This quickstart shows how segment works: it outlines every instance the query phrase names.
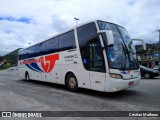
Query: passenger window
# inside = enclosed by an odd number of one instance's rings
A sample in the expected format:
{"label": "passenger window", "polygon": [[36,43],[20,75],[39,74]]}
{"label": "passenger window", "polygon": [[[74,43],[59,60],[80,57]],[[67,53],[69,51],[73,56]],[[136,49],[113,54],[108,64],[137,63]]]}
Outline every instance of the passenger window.
{"label": "passenger window", "polygon": [[46,42],[46,54],[55,53],[53,52],[58,52],[58,37],[54,38],[53,38],[47,41]]}
{"label": "passenger window", "polygon": [[28,50],[26,48],[23,52],[23,59],[27,59],[28,57]]}
{"label": "passenger window", "polygon": [[36,51],[36,46],[35,46],[28,48],[28,58],[35,57]]}
{"label": "passenger window", "polygon": [[36,56],[44,55],[45,53],[45,42],[43,42],[37,45],[36,53]]}
{"label": "passenger window", "polygon": [[59,49],[60,51],[72,49],[76,48],[75,40],[74,31],[73,30],[71,31],[66,33],[59,36]]}
{"label": "passenger window", "polygon": [[19,60],[22,60],[23,58],[23,51],[19,51]]}

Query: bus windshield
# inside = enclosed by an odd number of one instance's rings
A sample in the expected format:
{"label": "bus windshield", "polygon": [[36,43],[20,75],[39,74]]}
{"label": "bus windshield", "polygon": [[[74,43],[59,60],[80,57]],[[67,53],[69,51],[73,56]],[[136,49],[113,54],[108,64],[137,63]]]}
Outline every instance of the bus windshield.
{"label": "bus windshield", "polygon": [[136,50],[131,38],[128,32],[125,28],[118,26],[118,28],[126,45],[128,46],[129,51],[131,54],[131,63],[133,61],[137,63],[138,65],[138,59],[136,54]]}
{"label": "bus windshield", "polygon": [[113,47],[107,46],[107,37],[104,35],[106,34],[102,34],[103,41],[106,47],[105,47],[107,55],[109,67],[113,69],[129,70],[134,69],[138,69],[138,62],[136,57],[135,52],[132,45],[130,48],[132,48],[133,49],[128,49],[129,47],[127,47],[128,43],[132,40],[131,39],[128,33],[124,28],[114,24],[106,22],[100,21],[98,21],[99,29],[102,30],[111,30],[113,33],[114,40],[114,44]]}

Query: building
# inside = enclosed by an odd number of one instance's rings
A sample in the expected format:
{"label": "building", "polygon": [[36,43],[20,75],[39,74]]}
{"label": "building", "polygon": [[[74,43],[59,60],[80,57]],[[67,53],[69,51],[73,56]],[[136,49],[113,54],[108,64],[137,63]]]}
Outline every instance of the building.
{"label": "building", "polygon": [[143,51],[141,46],[139,45],[136,46],[137,55],[140,65],[150,68],[154,68],[155,66],[159,66],[160,62],[160,48],[159,44],[147,44],[146,47],[147,48],[146,51]]}

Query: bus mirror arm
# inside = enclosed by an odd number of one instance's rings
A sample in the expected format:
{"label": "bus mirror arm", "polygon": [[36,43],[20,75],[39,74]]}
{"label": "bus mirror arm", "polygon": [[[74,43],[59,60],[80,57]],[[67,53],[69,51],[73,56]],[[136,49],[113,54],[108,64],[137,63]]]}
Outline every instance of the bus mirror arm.
{"label": "bus mirror arm", "polygon": [[114,43],[114,41],[113,32],[110,30],[101,30],[96,32],[99,34],[105,33],[105,34],[107,38],[108,46],[109,46],[113,47]]}
{"label": "bus mirror arm", "polygon": [[143,46],[144,51],[146,51],[146,43],[145,45],[144,40],[140,39],[132,39],[132,41],[141,41]]}

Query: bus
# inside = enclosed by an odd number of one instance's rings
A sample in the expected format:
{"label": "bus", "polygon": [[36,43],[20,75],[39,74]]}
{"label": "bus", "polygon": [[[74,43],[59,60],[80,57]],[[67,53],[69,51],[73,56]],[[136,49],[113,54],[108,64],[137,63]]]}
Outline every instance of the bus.
{"label": "bus", "polygon": [[66,85],[70,91],[76,91],[80,88],[84,88],[89,89],[106,92],[114,92],[122,90],[127,88],[132,87],[138,84],[141,78],[139,65],[135,50],[135,46],[133,45],[133,41],[125,28],[116,24],[99,20],[95,20],[75,27],[62,33],[36,44],[26,48],[19,51],[18,56],[18,64],[19,76],[24,79],[29,80],[36,80],[48,82],[53,83]]}

